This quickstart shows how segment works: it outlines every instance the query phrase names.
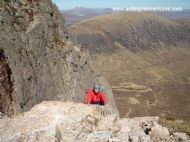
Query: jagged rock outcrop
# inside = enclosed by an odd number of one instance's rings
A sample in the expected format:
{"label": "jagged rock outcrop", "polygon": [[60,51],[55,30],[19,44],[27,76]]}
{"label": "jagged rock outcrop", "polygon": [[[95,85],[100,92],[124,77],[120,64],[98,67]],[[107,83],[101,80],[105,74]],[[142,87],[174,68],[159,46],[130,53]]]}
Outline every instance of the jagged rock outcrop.
{"label": "jagged rock outcrop", "polygon": [[94,81],[99,81],[106,89],[107,96],[111,105],[116,108],[109,85],[91,66],[90,60],[87,52],[80,47],[68,41],[67,31],[64,25],[64,21],[57,7],[49,0],[1,0],[0,5],[0,66],[1,70],[0,77],[0,111],[6,114],[12,115],[22,110],[26,110],[39,103],[44,100],[58,100],[65,101],[84,102],[87,89],[90,88]]}
{"label": "jagged rock outcrop", "polygon": [[[159,117],[154,117],[130,118],[120,119],[117,114],[113,113],[109,107],[93,106],[95,105],[90,106],[80,103],[75,103],[69,102],[65,103],[61,102],[44,102],[37,105],[30,111],[20,115],[14,118],[6,118],[0,119],[0,131],[1,135],[0,137],[3,142],[68,142],[132,142],[177,142],[180,140],[174,135],[169,134],[168,129],[161,126],[158,123]],[[181,141],[189,141],[187,136],[186,137],[184,137],[188,139],[181,139]],[[178,133],[178,137],[179,136],[184,134]]]}

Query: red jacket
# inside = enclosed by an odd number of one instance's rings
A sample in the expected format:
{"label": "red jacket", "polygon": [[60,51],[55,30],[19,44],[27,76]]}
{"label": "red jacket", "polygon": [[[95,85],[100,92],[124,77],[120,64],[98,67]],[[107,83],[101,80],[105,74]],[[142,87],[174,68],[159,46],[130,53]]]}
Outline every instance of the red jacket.
{"label": "red jacket", "polygon": [[92,90],[94,89],[90,89],[88,92],[86,102],[88,104],[98,104],[102,102],[104,106],[105,105],[107,104],[107,99],[104,93],[100,92],[101,93],[95,94],[96,93]]}

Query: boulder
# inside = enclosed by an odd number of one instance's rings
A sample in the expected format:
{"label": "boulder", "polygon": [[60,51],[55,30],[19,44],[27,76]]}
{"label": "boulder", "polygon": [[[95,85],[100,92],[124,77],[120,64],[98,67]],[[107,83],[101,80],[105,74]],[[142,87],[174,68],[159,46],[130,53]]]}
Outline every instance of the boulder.
{"label": "boulder", "polygon": [[157,124],[155,125],[151,128],[150,136],[154,138],[165,139],[167,139],[170,135],[168,129]]}
{"label": "boulder", "polygon": [[177,139],[183,141],[181,140],[187,141],[188,139],[187,134],[185,133],[176,132],[172,134],[177,138]]}

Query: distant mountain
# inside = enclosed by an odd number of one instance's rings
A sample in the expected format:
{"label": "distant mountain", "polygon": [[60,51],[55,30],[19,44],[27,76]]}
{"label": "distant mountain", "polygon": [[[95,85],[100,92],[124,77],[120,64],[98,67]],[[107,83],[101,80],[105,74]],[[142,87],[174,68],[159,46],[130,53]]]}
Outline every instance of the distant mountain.
{"label": "distant mountain", "polygon": [[69,10],[64,11],[64,13],[68,13],[74,15],[82,16],[90,14],[99,14],[112,12],[112,9],[110,8],[90,8],[80,7],[76,7],[76,8]]}
{"label": "distant mountain", "polygon": [[[76,8],[69,10],[67,10],[63,11],[67,26],[72,26],[79,22],[96,16],[103,15],[115,12],[110,8],[90,8],[80,7],[76,7]],[[185,10],[176,12],[177,11],[165,12],[167,11],[159,12],[154,12],[154,13],[163,17],[169,18],[172,19],[179,19],[190,18],[190,10],[188,9]]]}
{"label": "distant mountain", "polygon": [[83,20],[94,17],[100,15],[102,15],[107,14],[113,12],[111,8],[89,8],[81,7],[77,7],[75,8],[70,10],[62,11],[64,14],[64,16],[66,20],[66,24],[67,26],[71,26]]}
{"label": "distant mountain", "polygon": [[160,16],[153,13],[147,12],[121,12],[119,13],[115,13],[99,16],[86,20],[80,22],[73,27],[69,28],[70,37],[72,40],[77,42],[83,46],[83,47],[88,49],[92,52],[109,52],[113,51],[118,48],[118,43],[131,50],[144,49],[148,49],[156,47],[159,47],[163,45],[177,45],[181,43],[185,44],[186,43],[190,43],[190,23],[185,22],[189,20],[182,20],[184,21],[178,20],[178,21]]}
{"label": "distant mountain", "polygon": [[173,19],[189,19],[190,17],[190,9],[187,9],[182,11],[178,11],[164,12],[154,12],[157,14],[161,16]]}

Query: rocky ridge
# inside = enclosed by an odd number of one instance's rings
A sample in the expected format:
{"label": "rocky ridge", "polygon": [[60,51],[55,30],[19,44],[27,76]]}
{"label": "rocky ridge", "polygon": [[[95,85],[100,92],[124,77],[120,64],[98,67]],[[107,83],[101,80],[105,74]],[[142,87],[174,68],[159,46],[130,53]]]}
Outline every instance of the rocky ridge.
{"label": "rocky ridge", "polygon": [[44,102],[35,106],[31,111],[25,113],[13,118],[4,118],[0,120],[0,125],[1,141],[6,142],[72,142],[136,142],[177,142],[179,141],[184,142],[188,142],[190,141],[188,137],[185,133],[169,133],[168,129],[159,125],[158,123],[159,119],[158,117],[150,117],[128,118],[120,119],[117,114],[113,113],[112,109],[108,107],[94,106],[88,106],[84,104],[78,103],[69,102],[65,103],[61,102],[53,102]]}

